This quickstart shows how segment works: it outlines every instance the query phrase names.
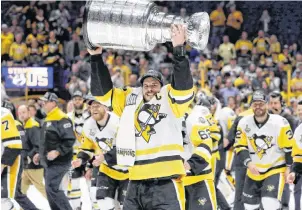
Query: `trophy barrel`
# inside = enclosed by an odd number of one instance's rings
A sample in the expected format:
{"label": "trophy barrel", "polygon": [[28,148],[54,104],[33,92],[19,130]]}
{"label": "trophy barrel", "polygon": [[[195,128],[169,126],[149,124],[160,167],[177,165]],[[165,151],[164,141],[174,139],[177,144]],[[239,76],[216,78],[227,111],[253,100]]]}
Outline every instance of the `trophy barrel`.
{"label": "trophy barrel", "polygon": [[157,6],[153,3],[145,0],[141,1],[129,0],[131,1],[113,0],[105,0],[101,1],[95,0],[89,0],[86,4],[85,9],[83,29],[84,40],[86,45],[89,49],[95,49],[97,44],[99,44],[104,48],[110,48],[139,51],[149,51],[154,48],[156,43],[149,42],[147,38],[147,20],[151,10]]}
{"label": "trophy barrel", "polygon": [[204,12],[193,14],[186,23],[181,17],[160,12],[155,4],[146,0],[89,0],[86,4],[84,16],[83,33],[85,44],[90,49],[95,49],[97,44],[101,45],[104,48],[109,48],[129,50],[140,51],[149,51],[153,49],[157,43],[163,43],[167,41],[171,41],[171,24],[184,24],[187,29],[187,43],[191,46],[197,49],[202,50],[206,47],[208,40],[210,29],[210,22],[208,14]]}

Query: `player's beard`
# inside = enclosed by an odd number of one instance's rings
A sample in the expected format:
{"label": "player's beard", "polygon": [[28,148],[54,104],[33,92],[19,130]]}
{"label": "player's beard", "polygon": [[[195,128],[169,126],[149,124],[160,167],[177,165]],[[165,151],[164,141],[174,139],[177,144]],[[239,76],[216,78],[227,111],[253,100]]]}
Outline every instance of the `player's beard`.
{"label": "player's beard", "polygon": [[264,117],[266,113],[267,110],[266,109],[256,108],[254,111],[255,118],[256,117]]}
{"label": "player's beard", "polygon": [[83,110],[84,104],[79,104],[81,105],[74,105],[75,110],[78,111]]}

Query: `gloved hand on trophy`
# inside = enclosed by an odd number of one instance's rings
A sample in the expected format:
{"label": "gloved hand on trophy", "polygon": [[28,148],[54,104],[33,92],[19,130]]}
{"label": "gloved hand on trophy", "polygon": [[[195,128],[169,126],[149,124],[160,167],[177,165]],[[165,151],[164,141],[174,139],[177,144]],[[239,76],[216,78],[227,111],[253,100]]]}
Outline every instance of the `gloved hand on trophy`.
{"label": "gloved hand on trophy", "polygon": [[92,50],[97,48],[97,46],[101,46],[104,48],[108,48],[129,50],[138,51],[150,51],[159,43],[163,43],[171,40],[172,36],[171,25],[183,25],[186,29],[186,41],[190,46],[199,50],[203,50],[207,46],[210,29],[210,23],[208,14],[205,12],[195,13],[186,21],[180,17],[174,15],[170,15],[159,11],[157,7],[154,3],[144,0],[89,0],[86,4],[84,19],[83,32],[84,40],[87,47]]}

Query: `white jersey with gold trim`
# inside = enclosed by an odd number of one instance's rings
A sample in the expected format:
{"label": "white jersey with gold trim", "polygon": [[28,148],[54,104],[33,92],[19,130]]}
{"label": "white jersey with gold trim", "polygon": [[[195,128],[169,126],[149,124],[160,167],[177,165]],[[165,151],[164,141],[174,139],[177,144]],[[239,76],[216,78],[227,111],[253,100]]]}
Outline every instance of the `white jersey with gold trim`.
{"label": "white jersey with gold trim", "polygon": [[247,156],[244,161],[248,161],[249,157],[253,163],[256,165],[261,175],[254,175],[248,170],[247,175],[255,180],[263,180],[269,176],[277,173],[284,172],[286,168],[285,153],[291,151],[292,147],[292,141],[293,135],[289,124],[287,120],[279,115],[269,114],[268,120],[261,125],[257,124],[254,118],[254,115],[248,116],[243,117],[239,122],[236,137],[235,149],[237,154],[239,154],[244,151],[248,151]]}

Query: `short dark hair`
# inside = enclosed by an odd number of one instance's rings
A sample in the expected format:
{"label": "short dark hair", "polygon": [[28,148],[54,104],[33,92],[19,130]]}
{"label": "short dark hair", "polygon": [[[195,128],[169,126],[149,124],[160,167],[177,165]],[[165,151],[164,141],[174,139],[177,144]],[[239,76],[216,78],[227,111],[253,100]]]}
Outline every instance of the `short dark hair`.
{"label": "short dark hair", "polygon": [[301,99],[298,103],[298,105],[302,105],[302,101]]}
{"label": "short dark hair", "polygon": [[28,106],[28,111],[30,107],[31,108],[32,108],[36,110],[37,111],[36,107],[34,107],[36,106],[31,104],[29,105]]}

